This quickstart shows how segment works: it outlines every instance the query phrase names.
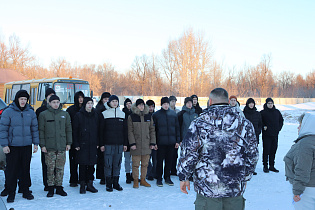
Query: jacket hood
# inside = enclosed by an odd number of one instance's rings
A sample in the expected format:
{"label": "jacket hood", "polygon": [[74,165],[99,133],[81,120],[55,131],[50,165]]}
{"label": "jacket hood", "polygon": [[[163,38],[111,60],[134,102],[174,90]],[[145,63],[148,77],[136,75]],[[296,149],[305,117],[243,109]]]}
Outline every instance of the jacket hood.
{"label": "jacket hood", "polygon": [[302,122],[301,127],[298,138],[297,140],[298,140],[306,136],[313,135],[315,135],[315,131],[314,127],[315,123],[315,113],[306,113],[304,117]]}
{"label": "jacket hood", "polygon": [[273,109],[269,109],[267,106],[267,103],[265,103],[263,107],[264,107],[264,110],[269,111],[277,109],[276,108],[274,104],[272,108]]}
{"label": "jacket hood", "polygon": [[84,99],[84,95],[82,91],[79,91],[75,93],[74,98],[74,105],[77,107],[79,107],[79,98],[81,95]]}
{"label": "jacket hood", "polygon": [[195,113],[195,109],[193,105],[191,109],[188,108],[184,105],[183,104],[182,110],[183,110],[187,112],[191,112]]}
{"label": "jacket hood", "polygon": [[[131,109],[132,112],[140,116],[141,115],[141,111],[140,110],[136,105],[136,103],[133,103]],[[149,107],[146,105],[145,104],[143,114],[148,114],[149,112]]]}

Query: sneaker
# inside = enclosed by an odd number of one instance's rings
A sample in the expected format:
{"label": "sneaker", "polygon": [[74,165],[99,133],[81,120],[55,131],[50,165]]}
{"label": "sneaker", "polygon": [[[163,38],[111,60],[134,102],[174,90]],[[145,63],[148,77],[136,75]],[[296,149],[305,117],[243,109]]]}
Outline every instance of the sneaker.
{"label": "sneaker", "polygon": [[15,193],[9,193],[7,199],[7,203],[13,203],[15,199]]}
{"label": "sneaker", "polygon": [[22,197],[28,200],[33,200],[34,198],[34,197],[30,191],[25,191],[27,192],[24,192]]}
{"label": "sneaker", "polygon": [[270,171],[277,173],[279,173],[279,169],[278,171],[275,167],[270,167],[269,170]]}
{"label": "sneaker", "polygon": [[156,184],[157,184],[158,187],[163,187],[163,185],[162,180],[157,180]]}
{"label": "sneaker", "polygon": [[173,186],[174,184],[170,178],[166,178],[168,179],[165,179],[165,183],[169,185],[169,186]]}

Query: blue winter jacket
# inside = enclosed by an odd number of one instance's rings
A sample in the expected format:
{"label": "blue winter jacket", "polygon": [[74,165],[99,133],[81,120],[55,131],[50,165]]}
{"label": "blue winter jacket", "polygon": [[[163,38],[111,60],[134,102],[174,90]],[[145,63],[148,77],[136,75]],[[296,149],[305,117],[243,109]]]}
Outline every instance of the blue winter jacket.
{"label": "blue winter jacket", "polygon": [[27,146],[32,144],[37,145],[39,144],[39,139],[38,124],[37,120],[36,115],[33,108],[28,104],[26,104],[25,108],[22,112],[13,101],[9,106],[2,114],[0,122],[0,143],[2,147],[9,146]]}

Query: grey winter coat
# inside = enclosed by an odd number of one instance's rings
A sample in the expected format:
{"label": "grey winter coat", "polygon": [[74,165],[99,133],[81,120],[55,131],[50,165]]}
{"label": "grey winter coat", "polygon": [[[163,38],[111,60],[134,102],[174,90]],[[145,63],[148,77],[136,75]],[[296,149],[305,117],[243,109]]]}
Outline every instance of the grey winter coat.
{"label": "grey winter coat", "polygon": [[190,109],[188,109],[185,105],[181,108],[183,109],[177,114],[179,122],[180,130],[180,136],[181,142],[185,136],[192,121],[198,118],[198,114],[195,111],[194,107],[193,107]]}
{"label": "grey winter coat", "polygon": [[304,117],[299,134],[299,136],[295,143],[288,152],[284,158],[285,164],[285,175],[287,179],[293,186],[293,195],[301,195],[304,191],[306,187],[315,187],[315,132],[314,128],[315,120],[315,114],[311,113],[307,113]]}
{"label": "grey winter coat", "polygon": [[27,146],[32,144],[37,145],[39,144],[39,139],[38,124],[37,120],[36,115],[33,108],[28,104],[25,105],[25,110],[21,111],[14,102],[2,113],[2,116],[0,122],[0,142],[2,147],[9,146]]}

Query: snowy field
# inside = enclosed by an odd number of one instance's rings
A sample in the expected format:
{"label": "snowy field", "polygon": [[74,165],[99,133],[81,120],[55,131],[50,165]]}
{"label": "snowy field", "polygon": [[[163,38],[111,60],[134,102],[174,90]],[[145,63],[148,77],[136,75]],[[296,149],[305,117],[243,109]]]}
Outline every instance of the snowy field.
{"label": "snowy field", "polygon": [[[194,209],[194,202],[196,194],[193,189],[193,185],[191,182],[191,190],[188,195],[181,193],[179,189],[179,181],[177,176],[171,177],[174,182],[174,186],[169,186],[164,184],[164,187],[157,187],[155,181],[147,181],[153,186],[150,188],[141,187],[138,189],[133,189],[131,184],[125,184],[125,178],[124,165],[122,164],[120,185],[125,189],[121,192],[115,191],[110,193],[105,191],[105,186],[99,184],[99,180],[94,181],[95,187],[100,191],[95,194],[88,192],[84,195],[79,194],[79,187],[73,188],[69,187],[69,162],[66,163],[64,179],[63,184],[68,195],[67,197],[63,197],[56,195],[52,198],[46,198],[47,192],[43,192],[40,152],[33,155],[31,166],[32,189],[35,199],[31,201],[24,199],[21,194],[17,194],[14,203],[10,204],[6,204],[6,196],[2,198],[8,209],[12,207],[17,210],[28,209],[48,209],[57,210],[61,209],[68,210],[77,209],[75,210],[92,209],[133,209],[138,210],[142,209],[159,210],[175,210],[173,209],[187,210]],[[248,183],[246,191],[244,195],[246,199],[246,209],[251,210],[284,210],[293,209],[292,200],[292,192],[290,184],[285,181],[283,157],[290,148],[297,136],[297,128],[298,124],[296,120],[303,112],[315,112],[315,103],[304,103],[306,104],[286,105],[275,105],[282,113],[285,119],[285,124],[279,136],[279,145],[276,157],[276,168],[281,171],[278,173],[271,172],[267,174],[262,172],[262,162],[261,158],[262,150],[261,138],[259,146],[260,159],[257,165],[257,176],[253,176],[252,180]],[[0,190],[3,190],[4,181],[4,173],[0,170]],[[257,107],[260,111],[261,106]]]}

